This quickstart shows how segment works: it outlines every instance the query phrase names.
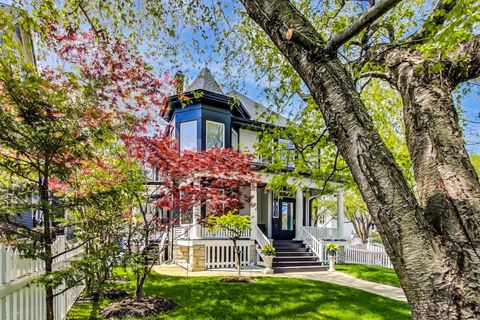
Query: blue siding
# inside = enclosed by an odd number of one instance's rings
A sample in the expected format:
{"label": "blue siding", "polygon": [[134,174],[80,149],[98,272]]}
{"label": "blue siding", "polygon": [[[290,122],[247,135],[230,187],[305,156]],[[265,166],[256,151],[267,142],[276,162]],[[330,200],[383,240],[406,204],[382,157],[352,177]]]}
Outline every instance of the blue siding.
{"label": "blue siding", "polygon": [[184,108],[175,110],[175,136],[177,139],[177,141],[180,141],[180,123],[185,122],[196,120],[197,122],[197,150],[201,150],[202,142],[201,137],[202,139],[202,116],[201,103],[190,105]]}
{"label": "blue siding", "polygon": [[215,107],[201,103],[196,103],[183,108],[177,108],[174,112],[175,118],[174,116],[175,136],[178,142],[180,139],[180,123],[196,120],[197,122],[197,150],[205,150],[206,146],[206,122],[207,120],[225,124],[225,148],[231,148],[231,138],[232,116],[230,110],[226,110],[223,108]]}

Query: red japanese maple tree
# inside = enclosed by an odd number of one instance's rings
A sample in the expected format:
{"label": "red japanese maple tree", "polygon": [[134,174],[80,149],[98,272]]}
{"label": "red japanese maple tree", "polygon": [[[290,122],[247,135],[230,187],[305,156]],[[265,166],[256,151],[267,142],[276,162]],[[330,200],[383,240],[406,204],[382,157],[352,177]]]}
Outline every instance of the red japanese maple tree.
{"label": "red japanese maple tree", "polygon": [[[167,226],[177,222],[172,218],[166,221],[150,214],[147,210],[147,204],[164,210],[186,212],[192,215],[196,215],[193,220],[200,224],[206,222],[209,215],[220,215],[232,210],[239,210],[251,200],[250,192],[245,190],[253,183],[257,183],[257,176],[252,170],[249,156],[237,150],[216,148],[201,152],[185,151],[181,153],[168,135],[164,134],[150,135],[132,135],[123,137],[130,154],[141,162],[143,166],[153,169],[155,176],[155,181],[148,188],[143,204],[137,196],[137,207],[143,220],[142,228],[139,233],[143,241],[142,248],[137,255],[141,255],[140,264],[136,269],[137,280],[136,285],[136,295],[137,299],[141,298],[144,282],[153,265],[158,260],[158,255],[152,257],[147,250],[149,243],[152,239],[151,235],[159,232],[159,238],[171,229]],[[200,216],[199,210],[195,214],[192,207],[202,207],[206,208],[204,216]],[[165,248],[164,243],[160,241],[160,252]]]}

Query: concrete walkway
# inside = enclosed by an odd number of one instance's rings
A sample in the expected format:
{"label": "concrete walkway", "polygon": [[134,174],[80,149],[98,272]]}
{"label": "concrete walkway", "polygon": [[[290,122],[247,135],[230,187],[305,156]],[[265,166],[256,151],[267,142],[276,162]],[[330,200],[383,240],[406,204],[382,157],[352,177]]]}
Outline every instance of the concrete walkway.
{"label": "concrete walkway", "polygon": [[330,283],[354,288],[396,300],[407,302],[406,298],[402,289],[400,288],[359,279],[339,271],[334,272],[322,271],[317,272],[293,273],[277,274],[271,275],[277,277],[282,277],[306,279],[310,280],[327,282]]}
{"label": "concrete walkway", "polygon": [[[339,285],[350,287],[393,299],[406,302],[406,299],[402,289],[400,288],[368,281],[359,279],[344,273],[336,271],[332,273],[327,271],[292,273],[282,273],[269,275],[265,275],[262,271],[264,270],[259,268],[260,269],[248,270],[243,270],[241,275],[248,276],[267,276],[278,277],[295,278],[326,282]],[[175,276],[187,276],[187,271],[182,267],[175,265],[161,265],[159,266],[154,266],[153,270],[161,274]],[[211,270],[195,272],[188,272],[188,276],[236,276],[236,271],[232,269],[228,270],[221,269],[223,270]]]}

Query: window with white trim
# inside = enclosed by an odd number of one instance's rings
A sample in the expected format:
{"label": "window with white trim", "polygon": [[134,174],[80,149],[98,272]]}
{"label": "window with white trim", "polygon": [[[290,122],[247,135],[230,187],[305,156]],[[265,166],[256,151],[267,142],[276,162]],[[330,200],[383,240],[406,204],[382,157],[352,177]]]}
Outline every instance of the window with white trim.
{"label": "window with white trim", "polygon": [[237,149],[239,148],[238,133],[234,130],[232,128],[231,137],[231,145],[233,149]]}
{"label": "window with white trim", "polygon": [[193,121],[189,121],[180,123],[180,151],[188,150],[197,151],[197,121],[195,120]]}
{"label": "window with white trim", "polygon": [[225,125],[222,123],[215,122],[211,121],[206,121],[206,148],[207,150],[213,148],[224,148],[225,146]]}

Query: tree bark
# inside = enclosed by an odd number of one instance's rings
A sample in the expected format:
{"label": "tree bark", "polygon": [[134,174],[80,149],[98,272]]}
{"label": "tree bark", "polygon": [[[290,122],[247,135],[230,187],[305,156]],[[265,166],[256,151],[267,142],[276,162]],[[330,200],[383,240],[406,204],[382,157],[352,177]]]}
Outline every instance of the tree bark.
{"label": "tree bark", "polygon": [[[257,22],[292,65],[308,87],[324,117],[326,125],[338,149],[347,163],[377,226],[409,302],[413,319],[474,319],[480,312],[479,289],[480,275],[477,256],[472,248],[479,238],[470,239],[469,248],[460,249],[465,243],[466,234],[476,237],[476,227],[464,222],[462,227],[468,231],[459,232],[458,228],[465,217],[459,215],[452,234],[448,227],[438,229],[432,228],[430,213],[435,210],[437,202],[433,201],[433,208],[419,205],[429,202],[418,202],[393,158],[392,154],[382,140],[356,90],[353,81],[334,52],[325,50],[324,41],[304,16],[286,0],[271,1],[253,0],[241,0],[251,18]],[[453,201],[444,196],[457,211],[468,202],[474,206],[477,200],[466,199],[468,192],[462,192],[472,186],[465,181],[459,183],[453,175],[457,171],[452,169],[450,180],[444,182],[454,196]],[[301,33],[302,37],[290,37],[292,41],[286,40],[285,29]],[[451,216],[440,214],[438,225],[442,225],[442,220]],[[479,223],[475,214],[470,221]],[[452,114],[446,113],[445,120],[451,119]],[[423,173],[429,182],[429,171]],[[451,140],[437,143],[451,144]],[[452,257],[451,253],[456,253],[459,257]],[[462,162],[464,156],[457,156]],[[458,273],[460,266],[463,271]]]}
{"label": "tree bark", "polygon": [[[53,272],[52,245],[52,236],[50,224],[52,219],[50,208],[50,200],[48,180],[49,180],[49,167],[46,160],[43,175],[40,176],[39,189],[41,208],[43,215],[43,221],[44,225],[43,228],[45,263],[45,274],[48,275]],[[53,287],[48,281],[45,285],[46,319],[49,320],[54,320],[54,296]]]}
{"label": "tree bark", "polygon": [[[480,269],[480,183],[465,148],[465,143],[452,97],[452,91],[460,79],[464,78],[465,73],[459,72],[454,61],[444,61],[444,70],[432,73],[429,66],[437,62],[426,59],[419,53],[406,49],[397,49],[389,52],[385,58],[391,76],[402,97],[403,102],[407,144],[411,158],[420,204],[423,208],[434,238],[440,249],[439,254],[444,257],[441,277],[448,280],[448,289],[443,293],[458,304],[449,310],[451,318],[473,315],[480,310],[479,304],[480,280],[478,273]],[[461,46],[454,55],[460,55],[465,46]],[[476,306],[466,313],[469,305]],[[468,292],[475,293],[469,297]]]}
{"label": "tree bark", "polygon": [[237,274],[240,279],[241,276],[241,260],[240,262],[241,257],[240,252],[238,248],[236,239],[234,238],[232,238],[232,239],[234,246],[234,250],[236,257],[236,264]]}

